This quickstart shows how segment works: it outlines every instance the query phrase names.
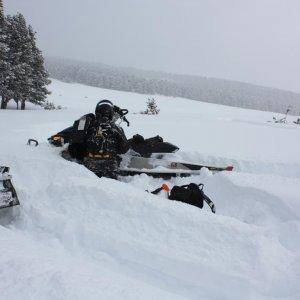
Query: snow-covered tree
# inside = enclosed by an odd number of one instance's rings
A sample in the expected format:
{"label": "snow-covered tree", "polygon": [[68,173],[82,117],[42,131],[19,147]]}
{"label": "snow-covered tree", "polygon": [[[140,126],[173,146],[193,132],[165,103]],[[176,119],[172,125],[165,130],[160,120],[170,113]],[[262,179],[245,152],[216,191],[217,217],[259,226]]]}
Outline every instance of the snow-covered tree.
{"label": "snow-covered tree", "polygon": [[2,3],[1,1],[0,14],[0,90],[1,104],[0,108],[5,109],[9,100],[11,99],[13,93],[10,86],[10,83],[13,77],[13,73],[9,59],[9,37],[7,34],[7,26],[6,21],[3,15],[3,10]]}
{"label": "snow-covered tree", "polygon": [[14,76],[11,82],[11,89],[13,92],[13,99],[18,103],[20,100],[21,104],[21,109],[25,109],[25,102],[29,100],[32,88],[33,88],[32,74],[32,70],[31,66],[33,63],[32,45],[30,39],[28,28],[25,19],[23,15],[20,13],[14,16],[6,16],[7,24],[7,34],[10,38],[9,39],[9,56],[10,62]]}
{"label": "snow-covered tree", "polygon": [[147,109],[141,113],[143,114],[154,115],[158,114],[160,110],[159,110],[155,100],[153,97],[152,99],[148,98],[147,103]]}
{"label": "snow-covered tree", "polygon": [[23,15],[19,14],[0,19],[1,24],[0,29],[0,86],[1,108],[5,109],[9,100],[13,99],[17,104],[21,101],[21,109],[25,109],[25,103],[28,101],[41,105],[45,100],[49,92],[46,87],[50,82],[48,75],[44,67],[44,60],[41,52],[36,45],[35,33],[32,28],[27,26],[26,21]]}
{"label": "snow-covered tree", "polygon": [[4,15],[3,2],[4,1],[0,0],[0,22],[3,21],[4,17]]}
{"label": "snow-covered tree", "polygon": [[47,90],[47,86],[52,82],[49,80],[49,76],[44,66],[44,59],[41,52],[38,48],[36,44],[36,40],[35,33],[30,25],[28,29],[31,46],[32,56],[32,60],[30,61],[31,71],[32,88],[30,92],[29,101],[36,104],[41,104],[46,100],[47,95],[51,93]]}

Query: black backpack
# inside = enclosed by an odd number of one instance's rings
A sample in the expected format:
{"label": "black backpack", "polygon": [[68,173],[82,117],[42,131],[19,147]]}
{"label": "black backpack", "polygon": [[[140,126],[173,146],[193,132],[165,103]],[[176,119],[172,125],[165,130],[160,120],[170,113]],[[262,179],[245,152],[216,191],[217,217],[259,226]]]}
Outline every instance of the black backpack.
{"label": "black backpack", "polygon": [[[214,214],[216,211],[215,206],[213,202],[203,191],[203,184],[199,184],[191,183],[190,184],[181,186],[175,186],[173,187],[168,195],[168,199],[182,202],[198,207],[202,209],[204,201],[206,202],[211,209],[211,210]],[[163,184],[161,187],[151,192],[153,194],[157,194],[163,190],[167,191],[167,193],[169,189],[167,185]]]}
{"label": "black backpack", "polygon": [[189,183],[191,184],[180,186],[175,186],[171,189],[169,197],[170,200],[174,200],[179,201],[193,205],[198,207],[202,209],[203,207],[204,195],[203,188],[203,184],[198,185],[194,183]]}

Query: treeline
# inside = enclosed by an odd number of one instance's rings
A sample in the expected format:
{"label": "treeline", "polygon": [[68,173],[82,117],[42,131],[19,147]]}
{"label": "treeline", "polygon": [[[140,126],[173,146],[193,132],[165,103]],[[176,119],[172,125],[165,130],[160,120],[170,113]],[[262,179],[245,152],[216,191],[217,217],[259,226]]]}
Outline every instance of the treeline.
{"label": "treeline", "polygon": [[46,58],[46,65],[51,77],[67,82],[75,82],[98,87],[117,90],[127,91],[151,95],[159,94],[168,96],[181,97],[200,101],[252,109],[270,111],[284,113],[288,106],[292,107],[291,114],[300,115],[300,94],[278,89],[264,87],[240,82],[196,76],[170,74],[161,72],[145,71],[129,68],[119,68],[97,63],[97,64],[66,59],[50,58]]}
{"label": "treeline", "polygon": [[36,44],[36,34],[31,26],[28,26],[23,15],[19,14],[11,16],[4,16],[1,13],[0,22],[0,87],[1,109],[6,109],[9,101],[14,100],[17,104],[17,109],[21,103],[21,110],[25,109],[26,102],[31,102],[35,104],[42,105],[49,93],[46,86],[50,83],[49,76],[44,66],[44,59],[41,52]]}

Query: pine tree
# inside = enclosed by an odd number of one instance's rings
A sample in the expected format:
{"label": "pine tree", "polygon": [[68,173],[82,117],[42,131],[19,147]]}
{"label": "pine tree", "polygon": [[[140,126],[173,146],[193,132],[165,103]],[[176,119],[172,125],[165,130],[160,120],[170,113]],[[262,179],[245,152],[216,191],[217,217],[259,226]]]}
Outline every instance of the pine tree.
{"label": "pine tree", "polygon": [[143,113],[153,115],[158,114],[160,110],[159,110],[155,100],[153,97],[152,99],[148,98],[147,104],[147,108],[145,112]]}
{"label": "pine tree", "polygon": [[48,91],[46,86],[50,84],[49,75],[46,70],[44,66],[44,59],[41,52],[38,48],[36,44],[36,40],[35,33],[30,25],[28,29],[30,38],[33,60],[32,58],[31,64],[32,88],[30,94],[30,99],[29,97],[30,102],[37,104],[42,104],[45,100],[47,96],[50,92]]}
{"label": "pine tree", "polygon": [[18,15],[4,17],[3,10],[2,0],[0,0],[0,86],[1,108],[5,109],[9,100],[14,99],[17,104],[21,101],[21,109],[25,109],[25,105],[26,101],[30,101],[36,104],[42,104],[45,100],[49,92],[46,87],[51,82],[48,78],[48,74],[44,67],[44,60],[41,52],[36,45],[35,33],[31,27],[27,27],[26,21],[23,15],[19,13]]}
{"label": "pine tree", "polygon": [[4,13],[3,2],[4,1],[0,0],[0,22],[1,24],[4,20]]}
{"label": "pine tree", "polygon": [[13,78],[13,74],[11,66],[9,59],[9,36],[7,33],[7,24],[3,14],[3,9],[2,2],[0,2],[0,90],[1,102],[0,109],[6,109],[7,105],[13,94],[13,93],[10,87],[10,83]]}
{"label": "pine tree", "polygon": [[12,71],[14,75],[12,82],[11,80],[10,88],[13,92],[13,99],[17,102],[21,101],[21,110],[25,109],[25,101],[28,101],[29,99],[33,84],[31,75],[32,73],[31,66],[33,58],[32,53],[32,46],[30,40],[29,33],[24,16],[20,13],[14,16],[7,16],[7,33],[9,36],[10,45],[9,43],[9,54]]}

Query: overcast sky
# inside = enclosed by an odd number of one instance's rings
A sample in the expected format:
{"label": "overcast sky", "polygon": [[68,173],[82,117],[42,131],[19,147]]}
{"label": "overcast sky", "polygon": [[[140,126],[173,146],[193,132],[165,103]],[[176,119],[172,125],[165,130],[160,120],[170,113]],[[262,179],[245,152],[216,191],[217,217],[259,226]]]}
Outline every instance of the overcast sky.
{"label": "overcast sky", "polygon": [[292,90],[300,92],[300,0],[82,0],[3,0],[6,13],[22,12],[37,32],[40,47],[46,55],[93,61],[119,66],[127,66],[153,70],[160,70],[179,73],[204,75],[205,76],[232,79]]}

